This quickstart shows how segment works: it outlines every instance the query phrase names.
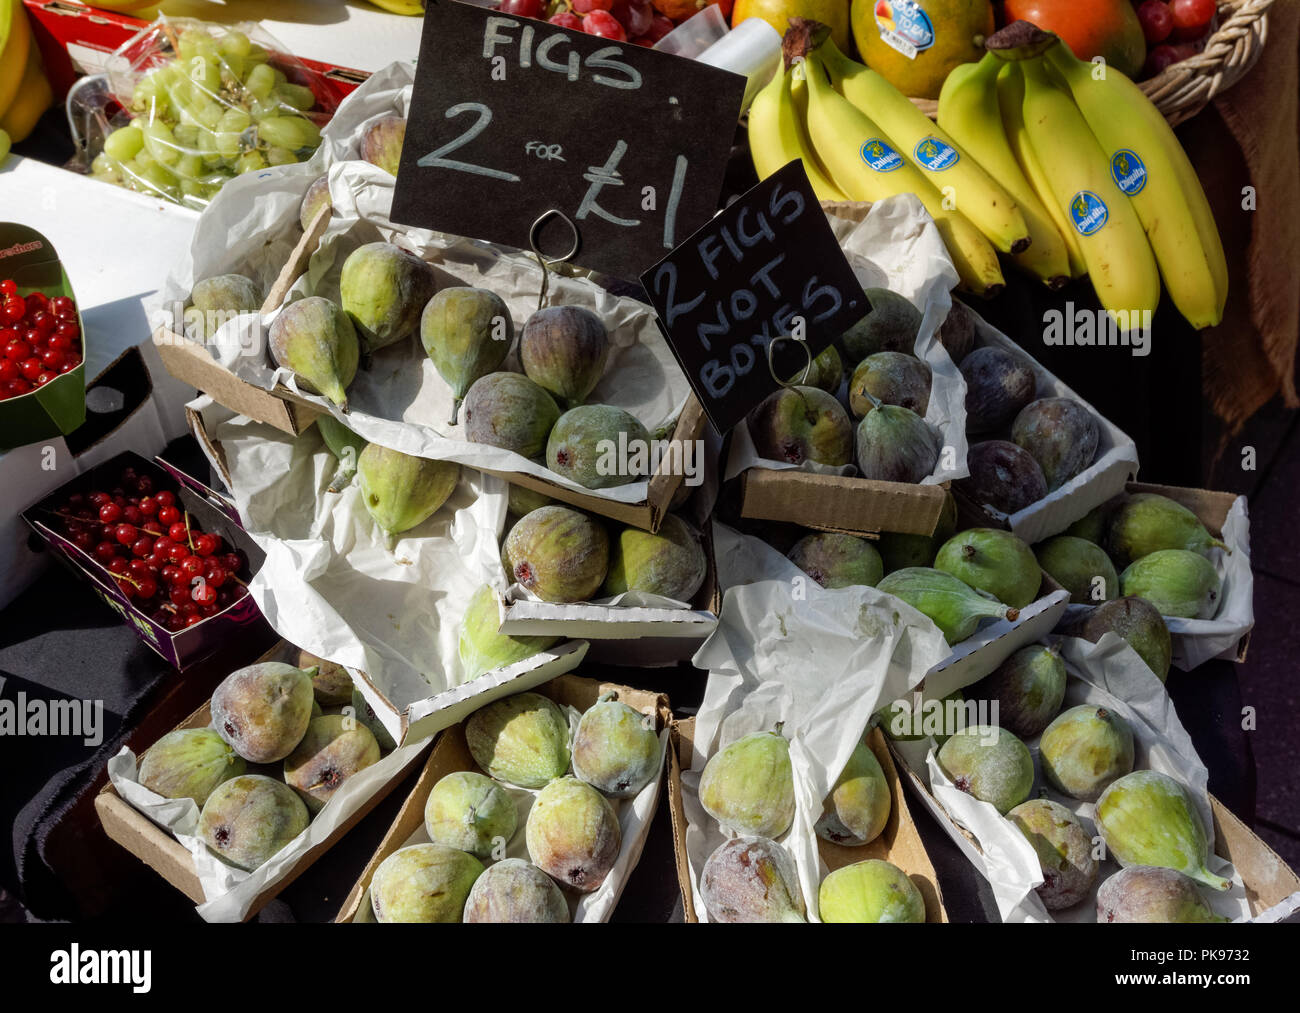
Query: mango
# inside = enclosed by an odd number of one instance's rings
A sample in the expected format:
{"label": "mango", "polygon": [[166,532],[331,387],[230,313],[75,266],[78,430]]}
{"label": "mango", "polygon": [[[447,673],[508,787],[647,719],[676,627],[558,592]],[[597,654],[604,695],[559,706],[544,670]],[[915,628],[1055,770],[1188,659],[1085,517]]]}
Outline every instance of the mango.
{"label": "mango", "polygon": [[823,813],[815,825],[816,834],[826,840],[842,846],[863,846],[876,839],[886,826],[892,806],[890,788],[878,759],[866,743],[861,741],[855,747],[847,764],[837,779],[824,803]]}
{"label": "mango", "polygon": [[722,749],[708,760],[700,777],[699,794],[701,805],[724,829],[738,835],[778,838],[790,827],[795,813],[794,783],[788,743],[778,730],[770,732],[757,732],[739,739]]}
{"label": "mango", "polygon": [[210,706],[212,725],[226,742],[243,758],[254,763],[278,762],[290,754],[307,731],[314,697],[312,683],[313,669],[301,670],[279,662],[266,662],[240,669],[227,676],[214,691]]}
{"label": "mango", "polygon": [[521,485],[510,483],[508,490],[508,511],[520,518],[533,510],[556,502],[551,497]]}
{"label": "mango", "polygon": [[1095,460],[1100,438],[1100,431],[1096,416],[1076,400],[1062,397],[1049,397],[1033,401],[1019,412],[1012,426],[1012,438],[1015,443],[1030,453],[1042,470],[1049,491],[1057,489],[1087,469]]}
{"label": "mango", "polygon": [[193,728],[173,731],[157,741],[142,755],[138,770],[139,783],[162,797],[170,799],[190,798],[201,808],[215,788],[222,783],[245,772],[245,761],[211,728]]}
{"label": "mango", "polygon": [[1058,628],[1063,635],[1080,637],[1094,643],[1098,642],[1106,632],[1113,632],[1128,643],[1162,682],[1166,680],[1172,658],[1172,640],[1167,626],[1158,609],[1142,598],[1129,596],[1116,599],[1092,609],[1084,615]]}
{"label": "mango", "polygon": [[470,752],[478,765],[492,777],[524,788],[540,788],[566,773],[570,760],[568,720],[558,706],[550,700],[536,693],[524,692],[489,703],[471,715],[465,725],[465,737]]}
{"label": "mango", "polygon": [[318,812],[349,778],[377,762],[381,756],[378,742],[368,728],[350,716],[326,715],[312,719],[302,740],[284,762],[285,783],[298,792],[310,811]]}
{"label": "mango", "polygon": [[642,591],[689,603],[699,589],[706,575],[707,563],[698,534],[676,514],[665,514],[659,531],[654,534],[632,527],[624,527],[611,545],[608,571],[602,591],[603,595],[612,597],[630,590]]}
{"label": "mango", "polygon": [[1033,799],[1016,806],[1006,816],[1023,834],[1037,853],[1044,882],[1034,890],[1048,911],[1062,910],[1074,906],[1089,896],[1098,874],[1098,863],[1092,856],[1092,841],[1072,812],[1062,805],[1047,799]]}
{"label": "mango", "polygon": [[1072,603],[1089,605],[1113,599],[1119,594],[1119,579],[1112,562],[1101,547],[1085,539],[1061,534],[1035,546],[1034,553],[1041,568],[1070,593]]}
{"label": "mango", "polygon": [[884,574],[884,568],[879,553],[866,539],[849,534],[830,532],[817,532],[802,537],[787,553],[787,558],[824,588],[840,588],[857,585],[875,586]]}
{"label": "mango", "polygon": [[1140,770],[1121,777],[1106,789],[1096,803],[1094,820],[1112,857],[1123,866],[1156,866],[1174,869],[1204,885],[1219,891],[1227,890],[1232,882],[1210,872],[1207,866],[1209,847],[1202,819],[1186,789],[1173,778],[1152,770]]}
{"label": "mango", "polygon": [[1007,515],[1015,514],[1046,496],[1048,492],[1046,481],[1040,467],[1030,454],[1015,444],[1002,440],[988,440],[971,446],[966,459],[970,475],[955,482],[954,486],[980,506],[988,505]]}
{"label": "mango", "polygon": [[1152,866],[1131,866],[1122,869],[1103,882],[1096,896],[1097,922],[1103,923],[1229,923],[1229,918],[1215,914],[1201,895],[1192,879],[1172,869]]}
{"label": "mango", "polygon": [[425,828],[431,841],[486,859],[499,848],[502,853],[517,829],[517,811],[515,802],[507,790],[488,777],[473,771],[458,771],[446,775],[432,787],[424,809]]}
{"label": "mango", "polygon": [[823,923],[924,923],[926,915],[924,900],[918,889],[901,869],[887,861],[872,859],[839,868],[832,872],[823,880],[819,889],[819,915]]}
{"label": "mango", "polygon": [[604,325],[596,314],[582,307],[570,306],[555,306],[539,309],[526,321],[520,337],[519,356],[524,371],[531,379],[570,407],[582,404],[601,379],[609,352],[608,334]]}
{"label": "mango", "polygon": [[1029,797],[1034,778],[1033,761],[1028,749],[1021,740],[1007,730],[985,725],[973,725],[956,732],[940,748],[937,755],[939,765],[957,788],[992,806],[1004,815]]}
{"label": "mango", "polygon": [[907,408],[923,418],[928,407],[932,380],[931,371],[928,365],[913,355],[903,352],[881,351],[866,357],[855,369],[849,384],[849,398],[850,408],[855,417],[861,418],[871,412],[875,406],[868,394],[878,402]]}
{"label": "mango", "polygon": [[1107,535],[1106,547],[1118,566],[1125,567],[1137,560],[1157,551],[1169,549],[1185,550],[1209,556],[1213,549],[1227,549],[1220,539],[1214,538],[1191,510],[1170,498],[1151,493],[1135,493],[1118,504],[1111,515]]}
{"label": "mango", "polygon": [[1036,379],[1032,366],[1022,357],[995,346],[983,346],[973,350],[960,363],[959,368],[967,384],[966,408],[968,432],[977,434],[997,431],[1010,423],[1033,399],[1036,388]]}
{"label": "mango", "polygon": [[609,556],[609,544],[605,528],[597,521],[572,508],[557,505],[540,508],[523,517],[511,530],[505,541],[504,552],[507,567],[514,581],[536,594],[541,599],[553,602],[579,602],[593,597],[606,579]]}
{"label": "mango", "polygon": [[908,567],[886,575],[876,585],[879,590],[896,596],[934,621],[949,644],[955,644],[973,635],[983,618],[1005,618],[1013,622],[1019,618],[1019,610],[986,597],[952,574],[926,567]]}
{"label": "mango", "polygon": [[359,154],[362,159],[383,169],[393,176],[397,176],[404,139],[406,119],[397,115],[386,115],[369,122],[362,134],[359,146]]}
{"label": "mango", "polygon": [[976,331],[975,316],[965,304],[954,298],[949,312],[938,329],[936,336],[955,365],[961,363],[974,347]]}
{"label": "mango", "polygon": [[886,574],[907,567],[932,567],[938,548],[956,533],[957,511],[955,498],[949,493],[945,497],[935,531],[930,535],[906,534],[882,531],[876,545],[881,556]]}
{"label": "mango", "polygon": [[346,411],[347,405],[346,389],[355,377],[360,355],[357,335],[348,316],[336,304],[325,298],[313,296],[292,302],[278,314],[269,329],[269,349],[276,364],[293,372],[300,388],[309,393],[319,393]]}
{"label": "mango", "polygon": [[434,294],[436,283],[430,266],[414,254],[391,243],[375,242],[356,248],[343,263],[340,281],[340,299],[342,307],[352,319],[365,353],[369,354],[406,338],[418,329],[423,309]]}
{"label": "mango", "polygon": [[797,465],[809,461],[830,466],[842,466],[851,462],[853,450],[853,430],[848,414],[835,397],[815,387],[797,386],[775,391],[749,412],[746,422],[755,449],[761,458]]}
{"label": "mango", "polygon": [[225,323],[239,314],[259,312],[262,302],[261,289],[249,278],[236,274],[227,274],[200,280],[190,294],[190,306],[184,315],[187,334],[200,341],[210,337]]}
{"label": "mango", "polygon": [[974,528],[959,533],[942,546],[936,556],[934,565],[936,569],[952,574],[975,589],[986,592],[1005,604],[1021,610],[1036,599],[1041,580],[1039,565],[1028,545],[1012,533],[1004,530],[988,528]]}
{"label": "mango", "polygon": [[[506,357],[514,338],[514,329],[508,308],[500,296],[490,290],[460,286],[443,289],[433,296],[422,310],[419,328],[421,344],[438,372],[451,388],[457,407],[475,382],[498,369]],[[455,406],[452,415],[453,424],[456,412]]]}
{"label": "mango", "polygon": [[572,746],[572,765],[576,776],[608,797],[630,799],[658,775],[662,759],[659,738],[655,731],[653,719],[616,700],[616,694],[611,693],[604,696],[583,714],[579,721]]}
{"label": "mango", "polygon": [[400,534],[421,524],[440,508],[452,494],[459,480],[460,468],[455,462],[438,461],[412,456],[372,443],[367,446],[358,459],[358,474],[363,503],[378,526],[390,535]]}
{"label": "mango", "polygon": [[309,229],[315,218],[323,208],[332,208],[332,201],[328,186],[328,177],[323,175],[314,180],[309,186],[304,195],[300,208],[300,223],[305,233]]}
{"label": "mango", "polygon": [[353,687],[352,679],[345,667],[319,658],[304,650],[299,650],[295,660],[295,666],[303,670],[316,669],[312,679],[313,692],[317,703],[324,707],[339,707],[348,703],[351,698]]}
{"label": "mango", "polygon": [[381,923],[460,923],[472,887],[484,871],[482,864],[470,854],[438,844],[407,845],[388,856],[373,873],[370,886],[371,903],[376,920]]}
{"label": "mango", "polygon": [[306,806],[294,791],[280,782],[262,775],[244,774],[223,782],[210,793],[200,813],[197,833],[211,852],[227,864],[251,872],[273,857],[305,830],[310,818]]}
{"label": "mango", "polygon": [[557,474],[589,489],[614,487],[648,477],[650,436],[644,425],[630,413],[611,405],[583,405],[571,409],[560,416],[549,434],[546,447],[547,466]]}
{"label": "mango", "polygon": [[513,636],[499,632],[500,618],[497,595],[490,585],[482,585],[472,596],[462,626],[459,642],[459,656],[464,667],[466,680],[474,679],[486,672],[506,667],[534,656],[557,643],[561,638],[553,636]]}
{"label": "mango", "polygon": [[559,887],[546,873],[522,859],[508,858],[489,867],[475,882],[469,893],[463,914],[464,923],[567,923],[571,921],[568,905]]}
{"label": "mango", "polygon": [[1109,710],[1091,705],[1079,705],[1064,711],[1049,724],[1040,739],[1039,752],[1044,776],[1053,787],[1071,797],[1086,801],[1096,800],[1109,784],[1132,770],[1134,761],[1134,740],[1131,728],[1121,716]]}
{"label": "mango", "polygon": [[590,893],[598,889],[612,870],[618,858],[622,841],[620,824],[614,809],[600,792],[574,777],[561,777],[548,784],[535,798],[525,825],[526,846],[532,862],[562,885],[582,893]]}
{"label": "mango", "polygon": [[542,455],[553,427],[560,417],[560,410],[549,394],[522,374],[510,372],[495,372],[479,378],[469,388],[461,408],[461,415],[467,440],[509,450],[531,459]]}
{"label": "mango", "polygon": [[841,335],[839,342],[847,361],[857,363],[873,353],[889,350],[912,354],[922,319],[921,313],[903,296],[883,288],[869,288],[864,291],[871,310]]}
{"label": "mango", "polygon": [[717,848],[707,860],[701,874],[700,892],[710,920],[719,923],[771,923],[782,922],[801,923],[805,921],[805,908],[794,862],[782,846],[767,838],[746,836],[728,840]]}
{"label": "mango", "polygon": [[1212,619],[1221,607],[1221,581],[1212,563],[1198,553],[1181,549],[1163,549],[1142,557],[1128,566],[1119,576],[1120,591],[1125,595],[1134,595],[1147,601],[1163,615],[1193,619]]}
{"label": "mango", "polygon": [[396,744],[391,734],[378,717],[374,710],[366,700],[359,689],[354,686],[352,693],[351,702],[355,719],[369,729],[383,751],[387,752],[395,748]]}
{"label": "mango", "polygon": [[911,483],[919,483],[934,472],[941,450],[941,439],[938,431],[915,412],[900,406],[877,404],[859,423],[856,433],[856,460],[860,475],[870,480]]}
{"label": "mango", "polygon": [[996,704],[996,723],[1022,739],[1034,738],[1044,730],[1060,710],[1066,689],[1067,673],[1057,648],[1032,644],[1015,651],[996,670],[971,688],[971,696]]}

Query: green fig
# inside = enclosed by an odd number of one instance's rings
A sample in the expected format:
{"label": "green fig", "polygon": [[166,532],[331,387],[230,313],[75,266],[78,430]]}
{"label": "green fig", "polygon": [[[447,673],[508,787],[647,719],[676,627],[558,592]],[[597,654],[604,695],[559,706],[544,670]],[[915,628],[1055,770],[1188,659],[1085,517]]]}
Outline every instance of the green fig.
{"label": "green fig", "polygon": [[485,288],[453,287],[437,292],[423,309],[419,328],[421,344],[440,375],[451,389],[455,400],[451,421],[454,425],[457,408],[474,382],[498,369],[508,353],[514,338],[513,323],[507,306],[500,296]]}
{"label": "green fig", "polygon": [[212,726],[241,757],[253,763],[271,763],[280,761],[290,754],[306,733],[314,700],[312,680],[316,670],[312,668],[303,670],[278,662],[264,662],[237,670],[226,677],[213,692],[210,705]]}
{"label": "green fig", "polygon": [[610,597],[632,590],[656,594],[679,601],[690,602],[706,577],[707,562],[697,534],[675,514],[665,514],[659,531],[654,534],[632,527],[625,527],[611,545],[609,567],[602,593]]}
{"label": "green fig", "polygon": [[1118,566],[1124,567],[1141,558],[1160,550],[1173,549],[1187,550],[1208,556],[1212,549],[1227,549],[1221,540],[1214,538],[1191,510],[1169,498],[1155,493],[1138,493],[1129,496],[1117,507],[1111,517],[1107,535],[1107,548]]}
{"label": "green fig", "polygon": [[346,426],[329,415],[322,414],[317,420],[317,426],[327,447],[338,461],[338,468],[331,479],[327,490],[332,493],[337,493],[350,484],[356,474],[359,458],[367,442]]}
{"label": "green fig", "polygon": [[375,242],[358,247],[344,260],[340,280],[340,299],[342,307],[352,318],[364,351],[368,354],[406,338],[418,329],[422,311],[434,293],[436,284],[431,267],[414,254],[391,243]]}
{"label": "green fig", "polygon": [[935,530],[931,535],[906,534],[882,531],[876,545],[881,556],[886,574],[907,567],[932,567],[938,548],[956,533],[957,519],[956,499],[949,492],[945,498]]}
{"label": "green fig", "polygon": [[747,415],[747,426],[756,451],[761,458],[797,465],[810,461],[829,466],[842,466],[851,462],[853,447],[853,430],[848,414],[835,397],[814,386],[784,387],[767,397]]}
{"label": "green fig", "polygon": [[924,900],[918,889],[901,869],[886,861],[870,859],[834,870],[822,881],[819,891],[819,916],[824,923],[923,923],[926,917]]}
{"label": "green fig", "polygon": [[529,458],[537,458],[545,451],[547,440],[560,415],[559,408],[549,394],[522,374],[510,372],[495,372],[475,380],[465,396],[461,413],[467,439],[472,442],[490,445],[509,450]]}
{"label": "green fig", "polygon": [[1047,799],[1030,799],[1007,812],[1007,819],[1020,830],[1037,853],[1044,882],[1034,890],[1048,911],[1062,910],[1078,904],[1090,894],[1098,873],[1098,863],[1092,856],[1092,841],[1072,812],[1062,805]]}
{"label": "green fig", "polygon": [[370,897],[376,920],[381,923],[457,923],[461,921],[466,902],[474,883],[484,872],[483,866],[474,856],[440,844],[429,843],[412,845],[399,849],[387,857],[374,872],[370,886]]}
{"label": "green fig", "polygon": [[303,738],[284,762],[285,783],[298,792],[311,812],[319,811],[348,779],[381,759],[378,741],[365,725],[346,715],[319,715],[312,719]]}
{"label": "green fig", "polygon": [[394,114],[381,117],[369,123],[362,133],[359,145],[359,154],[362,159],[383,169],[393,176],[397,176],[405,135],[406,121],[404,117]]}
{"label": "green fig", "polygon": [[736,834],[774,838],[784,833],[793,822],[795,807],[793,772],[789,754],[789,744],[778,731],[753,733],[731,743],[709,759],[701,775],[699,786],[699,796],[702,807],[724,828]]}
{"label": "green fig", "polygon": [[1128,643],[1163,683],[1167,677],[1172,658],[1172,642],[1168,627],[1158,609],[1142,598],[1127,596],[1103,604],[1058,628],[1063,635],[1080,637],[1094,643],[1098,642],[1106,632],[1113,632]]}
{"label": "green fig", "polygon": [[347,406],[346,389],[355,377],[360,355],[356,332],[348,316],[336,304],[325,298],[313,296],[295,301],[284,308],[271,324],[268,335],[270,352],[276,364],[293,372],[300,387],[307,392],[320,394],[345,410]]}
{"label": "green fig", "polygon": [[552,497],[515,483],[510,483],[508,491],[508,511],[518,517],[522,517],[531,511],[555,502]]}
{"label": "green fig", "polygon": [[[940,457],[942,442],[937,430],[916,413],[904,407],[884,404],[875,399],[875,404],[858,425],[856,433],[856,460],[861,477],[871,480],[917,484],[932,473]],[[872,394],[863,394],[869,404],[873,401]]]}
{"label": "green fig", "polygon": [[472,714],[464,726],[468,749],[478,765],[492,777],[526,788],[540,788],[567,772],[570,760],[568,720],[558,706],[547,698],[531,692],[523,692],[492,702]]}
{"label": "green fig", "polygon": [[1157,866],[1174,869],[1215,890],[1227,890],[1232,882],[1209,871],[1207,866],[1209,849],[1205,826],[1187,790],[1171,777],[1152,770],[1140,770],[1119,778],[1106,789],[1096,803],[1094,820],[1111,856],[1123,866]]}
{"label": "green fig", "polygon": [[881,765],[870,747],[860,740],[855,746],[849,760],[824,801],[824,810],[815,827],[816,833],[825,840],[844,846],[866,845],[877,838],[886,826],[892,806],[890,788]]}
{"label": "green fig", "polygon": [[889,573],[876,585],[879,590],[896,596],[934,621],[949,644],[955,644],[974,634],[981,620],[988,617],[1005,618],[1013,622],[1019,618],[1019,610],[981,595],[959,578],[940,570],[922,567],[909,567]]}
{"label": "green fig", "polygon": [[929,365],[912,355],[904,352],[882,351],[868,356],[856,367],[849,384],[849,400],[852,413],[860,418],[870,413],[876,405],[867,395],[881,403],[905,407],[923,418],[928,407],[932,378]]}
{"label": "green fig", "polygon": [[888,350],[912,354],[922,319],[921,314],[906,297],[883,288],[869,288],[864,291],[871,310],[841,335],[839,342],[847,361],[857,363],[873,353]]}
{"label": "green fig", "polygon": [[1051,785],[1068,796],[1086,801],[1096,800],[1108,785],[1134,768],[1134,737],[1128,723],[1119,715],[1110,710],[1092,705],[1079,705],[1066,710],[1054,719],[1042,733],[1039,746],[1040,759],[1044,776]]}
{"label": "green fig", "polygon": [[582,715],[577,726],[572,749],[572,766],[577,777],[611,798],[631,798],[659,774],[661,762],[661,747],[652,718],[614,699],[615,693],[605,695]]}
{"label": "green fig", "polygon": [[1119,594],[1119,579],[1111,560],[1099,546],[1085,539],[1067,535],[1059,535],[1039,544],[1034,551],[1040,567],[1065,589],[1070,592],[1070,601],[1075,604],[1092,604],[1113,599]]}
{"label": "green fig", "polygon": [[139,763],[138,780],[142,786],[167,799],[189,798],[201,807],[215,788],[226,780],[245,773],[245,761],[211,727],[175,730],[159,740],[145,752]]}
{"label": "green fig", "polygon": [[525,825],[526,846],[532,862],[562,885],[582,893],[590,893],[599,889],[614,867],[621,849],[622,835],[618,817],[610,802],[598,791],[575,777],[560,777],[546,785],[534,800]]}
{"label": "green fig", "polygon": [[481,859],[489,858],[498,847],[503,850],[515,833],[518,819],[516,805],[508,791],[490,778],[473,771],[457,771],[445,775],[432,788],[426,802],[424,812],[425,827],[431,842],[464,851]]}
{"label": "green fig", "polygon": [[560,638],[553,636],[513,636],[499,632],[501,623],[498,594],[487,584],[479,587],[471,598],[464,618],[459,641],[459,655],[465,670],[466,680],[474,679],[486,672],[506,667],[532,657],[557,643]]}
{"label": "green fig", "polygon": [[842,381],[844,368],[839,353],[833,344],[814,357],[805,377],[802,369],[787,379],[787,383],[816,387],[832,395],[836,394]]}
{"label": "green fig", "polygon": [[1180,549],[1163,549],[1142,557],[1131,564],[1119,575],[1121,593],[1144,599],[1158,609],[1162,615],[1192,619],[1209,619],[1214,617],[1221,605],[1221,581],[1212,563],[1199,553]]}
{"label": "green fig", "polygon": [[276,855],[306,829],[310,818],[306,806],[289,786],[264,775],[245,774],[222,782],[209,795],[200,813],[197,834],[211,852],[227,864],[251,872]]}
{"label": "green fig", "polygon": [[784,847],[769,839],[751,836],[729,839],[717,848],[706,862],[701,874],[700,893],[711,921],[722,923],[805,923],[805,908],[795,865]]}
{"label": "green fig", "polygon": [[883,564],[877,550],[865,539],[854,535],[835,532],[816,532],[803,537],[787,552],[787,557],[800,569],[823,587],[834,589],[858,585],[875,586],[883,575]]}
{"label": "green fig", "polygon": [[195,286],[190,296],[190,307],[184,314],[187,334],[192,333],[195,339],[201,341],[214,335],[225,323],[241,314],[258,312],[262,303],[261,291],[250,278],[236,274],[228,274],[200,280]]}
{"label": "green fig", "polygon": [[352,691],[351,704],[356,720],[369,729],[384,752],[390,751],[396,747],[396,743],[393,737],[358,688],[354,686]]}
{"label": "green fig", "polygon": [[560,416],[549,434],[546,447],[547,466],[556,473],[588,489],[600,489],[626,484],[648,476],[650,467],[649,454],[650,436],[644,425],[630,413],[611,405],[583,405],[571,409]]}
{"label": "green fig", "polygon": [[1063,534],[1068,536],[1082,538],[1104,548],[1106,544],[1106,534],[1109,529],[1111,517],[1124,498],[1122,494],[1103,502],[1068,527]]}
{"label": "green fig", "polygon": [[992,673],[971,688],[970,695],[996,703],[997,724],[1023,739],[1033,738],[1044,730],[1060,710],[1066,689],[1067,671],[1057,648],[1033,644],[1017,650]]}
{"label": "green fig", "polygon": [[967,709],[963,692],[959,689],[938,700],[924,700],[919,692],[896,700],[878,713],[881,727],[889,738],[895,741],[919,741],[928,737],[934,738],[937,745],[942,746],[952,734],[967,726]]}
{"label": "green fig", "polygon": [[1199,892],[1193,880],[1174,869],[1153,866],[1129,866],[1114,874],[1101,885],[1096,898],[1097,919],[1098,923],[1227,923],[1229,918],[1215,914]]}
{"label": "green fig", "polygon": [[505,541],[504,554],[507,568],[514,581],[546,601],[565,603],[583,601],[595,595],[606,578],[609,555],[608,537],[603,525],[577,510],[555,504],[532,511],[515,524]]}
{"label": "green fig", "polygon": [[300,223],[304,232],[308,230],[316,217],[322,209],[328,207],[332,208],[332,202],[328,187],[328,177],[323,175],[314,180],[309,186],[304,195],[300,208]]}
{"label": "green fig", "polygon": [[992,595],[998,600],[1018,610],[1035,601],[1041,582],[1041,572],[1032,551],[1024,541],[1008,531],[988,528],[974,528],[959,533],[941,547],[935,558],[935,568],[957,577],[975,589]]}
{"label": "green fig", "polygon": [[391,535],[400,534],[421,524],[442,506],[453,492],[459,479],[460,469],[456,463],[411,456],[371,443],[364,449],[358,460],[358,472],[363,504],[381,529]]}
{"label": "green fig", "polygon": [[1029,797],[1034,778],[1033,761],[1028,749],[1014,734],[995,726],[973,725],[955,732],[938,751],[937,758],[939,765],[957,788],[992,806],[1004,815]]}

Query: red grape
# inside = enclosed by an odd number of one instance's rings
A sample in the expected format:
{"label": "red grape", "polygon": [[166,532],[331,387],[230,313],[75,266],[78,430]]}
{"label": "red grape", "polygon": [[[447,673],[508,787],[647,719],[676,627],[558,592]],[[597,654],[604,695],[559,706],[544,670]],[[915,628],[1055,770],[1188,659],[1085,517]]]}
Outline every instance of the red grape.
{"label": "red grape", "polygon": [[585,15],[583,19],[583,31],[588,34],[617,41],[626,41],[627,36],[622,25],[608,11],[597,9]]}
{"label": "red grape", "polygon": [[1215,0],[1172,0],[1169,6],[1174,34],[1179,41],[1186,41],[1199,38],[1205,33],[1216,11]]}
{"label": "red grape", "polygon": [[1136,12],[1148,45],[1156,45],[1164,41],[1173,30],[1173,18],[1168,4],[1161,0],[1143,0]]}
{"label": "red grape", "polygon": [[544,5],[543,0],[502,0],[498,8],[500,13],[513,16],[536,19],[540,19],[544,12]]}
{"label": "red grape", "polygon": [[610,11],[614,3],[614,0],[572,0],[572,9],[576,14],[584,15],[597,10]]}
{"label": "red grape", "polygon": [[624,27],[628,37],[634,38],[645,34],[650,27],[655,13],[652,7],[645,3],[634,2],[634,0],[615,0],[609,11]]}
{"label": "red grape", "polygon": [[549,23],[568,29],[578,31],[582,31],[582,21],[577,15],[569,11],[565,11],[556,14],[549,19]]}

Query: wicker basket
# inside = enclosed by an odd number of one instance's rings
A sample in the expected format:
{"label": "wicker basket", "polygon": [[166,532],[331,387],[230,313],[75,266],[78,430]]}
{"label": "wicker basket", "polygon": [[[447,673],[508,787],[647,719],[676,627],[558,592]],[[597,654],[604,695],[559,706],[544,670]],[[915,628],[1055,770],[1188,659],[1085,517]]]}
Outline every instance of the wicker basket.
{"label": "wicker basket", "polygon": [[[1267,11],[1275,0],[1221,0],[1218,4],[1219,27],[1207,40],[1203,51],[1166,69],[1154,77],[1138,82],[1139,86],[1173,126],[1197,114],[1210,100],[1236,83],[1255,63],[1261,52],[1267,36]],[[937,114],[937,101],[913,98],[913,102],[932,118]]]}

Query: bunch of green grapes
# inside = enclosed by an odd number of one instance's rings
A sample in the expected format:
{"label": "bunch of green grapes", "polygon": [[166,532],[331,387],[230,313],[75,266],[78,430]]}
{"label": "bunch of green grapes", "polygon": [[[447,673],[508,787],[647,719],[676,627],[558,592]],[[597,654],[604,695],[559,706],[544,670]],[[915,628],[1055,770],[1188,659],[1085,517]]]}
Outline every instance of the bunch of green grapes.
{"label": "bunch of green grapes", "polygon": [[133,119],[106,136],[103,151],[92,162],[93,177],[202,209],[222,185],[239,174],[308,159],[320,143],[320,128],[306,114],[316,103],[311,89],[289,82],[282,71],[269,64],[269,51],[235,30],[218,39],[198,28],[182,32],[176,44],[176,59],[149,70],[135,86],[128,108]]}

